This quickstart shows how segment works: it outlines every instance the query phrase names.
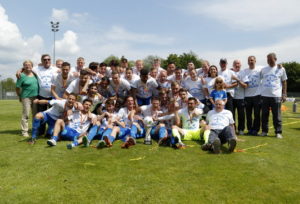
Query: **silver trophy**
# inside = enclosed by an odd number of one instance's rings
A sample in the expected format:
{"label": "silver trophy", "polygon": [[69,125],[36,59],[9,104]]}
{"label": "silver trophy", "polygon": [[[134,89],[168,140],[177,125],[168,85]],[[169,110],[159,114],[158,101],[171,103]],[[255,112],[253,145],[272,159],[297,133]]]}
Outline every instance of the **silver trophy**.
{"label": "silver trophy", "polygon": [[144,144],[148,145],[152,145],[151,134],[150,136],[151,129],[153,126],[154,122],[151,116],[148,116],[144,118],[144,122],[146,129],[146,133],[144,141]]}

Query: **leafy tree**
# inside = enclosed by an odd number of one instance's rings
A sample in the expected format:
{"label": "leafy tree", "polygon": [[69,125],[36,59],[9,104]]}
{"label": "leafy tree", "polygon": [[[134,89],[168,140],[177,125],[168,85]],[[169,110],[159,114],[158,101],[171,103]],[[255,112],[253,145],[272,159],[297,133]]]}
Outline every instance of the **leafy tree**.
{"label": "leafy tree", "polygon": [[197,58],[199,57],[193,52],[191,51],[188,53],[184,53],[178,56],[177,54],[170,54],[165,61],[164,65],[162,66],[166,68],[168,63],[172,62],[175,63],[176,66],[181,68],[186,69],[189,62],[193,62],[194,63],[196,68],[197,68],[201,67],[202,63],[201,64],[201,59]]}
{"label": "leafy tree", "polygon": [[288,79],[287,82],[287,91],[290,92],[299,92],[300,80],[300,64],[296,62],[286,62],[288,63],[283,63],[284,68],[285,67]]}
{"label": "leafy tree", "polygon": [[180,67],[179,64],[180,64],[180,60],[178,55],[176,54],[170,54],[167,58],[162,65],[162,67],[166,69],[168,64],[171,63],[175,63],[176,66]]}
{"label": "leafy tree", "polygon": [[1,86],[3,90],[10,91],[15,91],[16,83],[14,80],[15,79],[9,78],[5,79],[1,81]]}
{"label": "leafy tree", "polygon": [[112,61],[110,60],[115,60],[119,62],[120,62],[120,61],[119,57],[112,55],[111,55],[105,59],[104,59],[103,63],[104,62],[109,65],[109,63]]}

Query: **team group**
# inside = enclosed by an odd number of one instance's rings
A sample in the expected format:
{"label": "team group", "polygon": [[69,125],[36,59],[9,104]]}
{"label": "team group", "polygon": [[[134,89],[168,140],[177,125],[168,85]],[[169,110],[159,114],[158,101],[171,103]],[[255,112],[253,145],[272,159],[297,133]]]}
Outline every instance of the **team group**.
{"label": "team group", "polygon": [[284,68],[276,63],[277,58],[275,53],[269,53],[267,57],[267,66],[263,67],[256,66],[256,56],[248,56],[248,68],[241,69],[241,60],[234,60],[232,68],[227,68],[228,64],[225,58],[220,59],[219,68],[204,60],[201,68],[196,68],[193,62],[188,63],[186,69],[178,68],[173,62],[169,62],[166,69],[161,68],[159,59],[155,59],[150,70],[144,68],[142,60],[137,60],[134,67],[130,68],[127,59],[122,57],[120,61],[112,60],[109,64],[92,62],[86,68],[84,58],[78,57],[76,67],[71,67],[70,63],[58,59],[55,66],[51,64],[51,59],[49,54],[42,55],[40,64],[36,66],[29,60],[24,61],[23,68],[16,72],[17,80],[16,91],[23,106],[21,125],[23,136],[28,137],[28,121],[31,110],[33,116],[32,133],[29,143],[34,144],[39,136],[44,135],[47,123],[46,137],[50,139],[46,142],[50,146],[55,146],[59,140],[68,140],[72,142],[66,148],[71,149],[81,144],[88,147],[93,140],[98,140],[96,147],[100,148],[111,147],[116,139],[123,140],[121,148],[128,148],[136,144],[136,138],[144,138],[144,144],[152,144],[152,139],[157,141],[159,145],[167,145],[179,149],[185,148],[184,140],[203,140],[202,150],[219,154],[223,144],[228,144],[228,152],[233,152],[238,140],[236,134],[243,135],[247,125],[248,135],[259,135],[264,136],[268,135],[269,114],[271,109],[276,138],[282,138],[281,103],[286,100],[287,76]]}

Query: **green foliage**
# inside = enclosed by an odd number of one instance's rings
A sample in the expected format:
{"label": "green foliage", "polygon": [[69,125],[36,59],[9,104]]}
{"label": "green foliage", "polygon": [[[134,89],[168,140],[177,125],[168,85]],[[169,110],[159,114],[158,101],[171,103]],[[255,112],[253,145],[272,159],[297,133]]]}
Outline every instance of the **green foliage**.
{"label": "green foliage", "polygon": [[202,66],[201,58],[200,60],[197,55],[193,52],[191,51],[188,53],[184,53],[178,56],[177,54],[170,54],[165,61],[163,65],[164,68],[166,68],[168,63],[172,62],[175,63],[176,66],[181,68],[186,69],[189,62],[193,62],[196,68],[198,68]]}
{"label": "green foliage", "polygon": [[104,62],[109,65],[109,64],[112,60],[116,60],[116,61],[120,62],[120,61],[119,57],[112,55],[108,56],[110,57],[105,58],[103,62]]}
{"label": "green foliage", "polygon": [[284,68],[285,67],[288,78],[287,82],[287,86],[288,92],[299,92],[300,82],[300,64],[296,62],[286,62],[288,63],[283,63]]}
{"label": "green foliage", "polygon": [[[31,146],[19,135],[20,130],[21,104],[16,101],[0,101],[0,133],[1,137],[0,144],[1,153],[0,158],[0,191],[1,203],[299,203],[300,197],[300,185],[296,178],[300,176],[299,127],[300,120],[299,115],[291,112],[291,103],[286,103],[289,109],[287,112],[283,112],[283,119],[284,139],[280,140],[275,138],[273,133],[274,129],[270,127],[269,137],[240,136],[244,141],[238,143],[237,149],[245,151],[231,154],[223,153],[219,155],[215,155],[202,151],[198,142],[188,141],[186,150],[176,150],[166,147],[158,147],[154,141],[152,145],[143,145],[143,139],[138,140],[136,145],[129,149],[120,149],[121,141],[116,141],[112,147],[99,150],[91,147],[87,148],[78,147],[72,150],[66,150],[67,141],[59,141],[56,147],[47,147],[45,138],[40,138],[35,145]],[[95,145],[97,141],[93,141],[92,145]]]}
{"label": "green foliage", "polygon": [[8,91],[15,91],[16,83],[14,80],[15,79],[9,78],[2,80],[1,83],[2,89]]}

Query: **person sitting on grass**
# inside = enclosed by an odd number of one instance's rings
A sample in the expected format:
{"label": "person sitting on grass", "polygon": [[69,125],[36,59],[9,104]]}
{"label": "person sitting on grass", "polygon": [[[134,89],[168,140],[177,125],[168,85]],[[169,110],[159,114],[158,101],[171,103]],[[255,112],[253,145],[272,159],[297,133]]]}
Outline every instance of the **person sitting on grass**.
{"label": "person sitting on grass", "polygon": [[51,139],[46,142],[50,146],[56,146],[58,139],[65,140],[69,140],[74,142],[72,143],[67,145],[68,150],[78,145],[79,142],[77,140],[78,137],[86,132],[91,124],[96,122],[96,115],[95,115],[89,111],[92,105],[92,101],[89,99],[85,99],[82,104],[83,108],[81,111],[76,110],[71,113],[73,114],[69,114],[66,119],[66,123],[63,119],[58,119],[55,124],[53,135]]}
{"label": "person sitting on grass", "polygon": [[39,127],[43,124],[46,123],[48,124],[47,136],[48,135],[52,136],[53,130],[56,120],[62,117],[66,114],[67,114],[67,111],[73,109],[74,105],[76,109],[81,107],[76,101],[77,96],[73,93],[72,93],[68,95],[67,100],[63,99],[64,100],[49,100],[51,101],[45,100],[41,100],[35,99],[34,102],[36,104],[50,104],[52,107],[46,111],[37,113],[34,118],[32,126],[32,137],[30,141],[28,142],[33,145],[36,141]]}
{"label": "person sitting on grass", "polygon": [[185,149],[185,144],[181,141],[184,140],[199,140],[200,138],[200,130],[199,125],[201,117],[203,112],[202,109],[196,108],[197,104],[197,99],[191,96],[188,100],[188,104],[187,108],[180,109],[179,111],[175,110],[175,125],[172,126],[172,134],[175,140],[176,140],[175,145],[176,148],[181,149]]}
{"label": "person sitting on grass", "polygon": [[113,142],[115,138],[109,138],[104,136],[103,134],[107,128],[113,128],[114,125],[119,123],[118,122],[117,114],[115,111],[115,103],[113,99],[108,99],[105,103],[105,109],[102,114],[97,116],[97,123],[91,127],[89,131],[87,136],[83,136],[82,140],[83,146],[88,147],[93,139],[97,138],[100,139],[97,145],[98,148],[103,147],[108,146],[106,147],[111,147]]}
{"label": "person sitting on grass", "polygon": [[[111,143],[116,139],[118,135],[118,139],[122,140],[124,143],[120,146],[123,148],[128,148],[131,146],[135,145],[136,143],[135,139],[138,138],[144,137],[145,133],[144,125],[143,125],[141,117],[138,115],[139,111],[139,110],[134,98],[131,96],[127,96],[125,100],[126,106],[126,107],[120,109],[118,113],[118,117],[120,118],[120,123],[116,126],[111,127],[113,128],[107,128],[105,132],[103,134],[103,138],[104,142],[106,136]],[[98,147],[101,147],[100,143]],[[106,145],[108,145],[107,142]]]}
{"label": "person sitting on grass", "polygon": [[226,105],[227,99],[227,95],[225,89],[225,84],[222,78],[218,77],[217,77],[214,84],[214,89],[210,94],[209,100],[211,100],[209,101],[213,104],[213,108],[214,107],[216,100],[223,100]]}
{"label": "person sitting on grass", "polygon": [[213,110],[209,111],[207,115],[206,120],[210,128],[210,132],[209,136],[208,143],[202,146],[202,150],[206,151],[210,150],[214,152],[215,154],[219,154],[221,145],[222,144],[228,143],[228,150],[229,152],[233,152],[236,146],[237,140],[234,129],[234,122],[233,117],[231,111],[224,109],[225,105],[224,101],[220,99],[217,99],[215,103],[215,107]]}
{"label": "person sitting on grass", "polygon": [[[165,145],[168,139],[168,133],[165,125],[163,122],[157,121],[159,116],[163,113],[162,112],[160,109],[160,101],[158,97],[153,97],[151,100],[151,104],[149,105],[145,105],[140,107],[144,120],[145,121],[147,121],[146,118],[152,118],[153,120],[153,124],[147,124],[149,126],[147,132],[146,138],[150,138],[148,140],[150,139],[150,141],[146,141],[150,143],[151,143],[151,137],[156,140],[157,140],[159,145]],[[150,119],[150,121],[149,123],[152,121]]]}

